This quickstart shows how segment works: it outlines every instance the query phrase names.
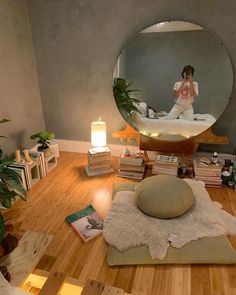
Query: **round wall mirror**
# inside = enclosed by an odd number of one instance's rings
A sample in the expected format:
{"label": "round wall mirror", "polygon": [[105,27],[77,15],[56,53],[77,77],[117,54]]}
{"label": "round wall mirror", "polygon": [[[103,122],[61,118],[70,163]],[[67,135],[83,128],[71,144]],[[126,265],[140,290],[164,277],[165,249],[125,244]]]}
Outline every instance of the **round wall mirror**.
{"label": "round wall mirror", "polygon": [[174,141],[181,141],[199,134],[207,129],[220,117],[227,105],[232,92],[233,82],[233,73],[230,59],[222,43],[201,26],[192,23],[180,21],[169,21],[153,25],[143,30],[124,46],[115,67],[113,89],[115,100],[120,112],[129,125],[144,134],[161,140]]}

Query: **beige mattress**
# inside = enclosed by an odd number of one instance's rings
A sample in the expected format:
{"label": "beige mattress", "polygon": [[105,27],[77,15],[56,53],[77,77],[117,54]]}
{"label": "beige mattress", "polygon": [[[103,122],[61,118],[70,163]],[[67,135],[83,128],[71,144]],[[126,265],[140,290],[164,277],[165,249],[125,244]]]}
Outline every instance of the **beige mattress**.
{"label": "beige mattress", "polygon": [[193,241],[187,244],[183,247],[179,249],[170,247],[166,256],[163,260],[156,259],[152,259],[146,246],[132,248],[123,252],[119,252],[115,247],[109,246],[107,261],[110,266],[121,265],[151,264],[236,264],[236,252],[232,246],[230,242],[226,236],[221,236],[214,238],[203,238],[196,241]]}
{"label": "beige mattress", "polygon": [[[110,266],[121,265],[151,264],[236,264],[236,252],[232,246],[230,242],[226,236],[220,236],[213,238],[204,238],[191,242],[187,244],[183,247],[179,249],[170,247],[166,256],[163,260],[156,259],[152,259],[146,246],[132,248],[123,252],[118,251],[115,247],[109,246],[108,252],[107,261]],[[118,191],[127,190],[133,191],[135,187],[136,183],[115,183],[113,186],[113,197]]]}

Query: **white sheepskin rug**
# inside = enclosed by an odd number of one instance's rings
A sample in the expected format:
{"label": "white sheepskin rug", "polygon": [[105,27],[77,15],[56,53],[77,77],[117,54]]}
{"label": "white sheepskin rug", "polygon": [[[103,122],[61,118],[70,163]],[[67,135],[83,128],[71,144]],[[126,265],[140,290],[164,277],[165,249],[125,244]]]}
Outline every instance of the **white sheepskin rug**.
{"label": "white sheepskin rug", "polygon": [[220,203],[212,201],[205,187],[203,182],[189,179],[185,179],[192,189],[195,196],[195,203],[191,209],[183,215],[177,218],[169,219],[157,219],[144,214],[136,207],[134,192],[128,191],[118,192],[115,197],[112,206],[104,223],[103,235],[108,244],[114,246],[121,252],[133,247],[144,245],[148,246],[151,257],[161,259],[165,258],[169,246],[180,248],[191,241],[206,237],[214,237],[222,235],[236,235],[236,218],[223,210]]}

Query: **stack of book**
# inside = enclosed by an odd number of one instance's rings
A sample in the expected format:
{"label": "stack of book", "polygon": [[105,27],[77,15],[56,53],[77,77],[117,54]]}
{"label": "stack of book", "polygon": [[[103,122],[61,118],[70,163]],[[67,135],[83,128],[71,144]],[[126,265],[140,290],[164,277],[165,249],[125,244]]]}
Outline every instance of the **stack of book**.
{"label": "stack of book", "polygon": [[222,167],[220,164],[216,165],[211,163],[210,160],[198,159],[194,159],[193,163],[194,171],[194,179],[203,181],[207,187],[221,187],[222,185],[221,173]]}
{"label": "stack of book", "polygon": [[118,176],[121,177],[135,179],[139,180],[143,179],[145,168],[144,155],[143,151],[139,151],[136,153],[134,153],[126,155],[125,153],[122,154],[119,159],[119,165]]}
{"label": "stack of book", "polygon": [[155,159],[152,170],[152,174],[160,174],[177,176],[178,172],[178,159],[176,156],[158,155],[155,158]]}
{"label": "stack of book", "polygon": [[32,161],[32,163],[23,162],[19,163],[15,163],[17,162],[8,165],[8,167],[16,172],[20,175],[23,187],[25,190],[29,190],[32,186],[40,180],[40,172],[39,165],[37,161]]}
{"label": "stack of book", "polygon": [[45,164],[45,160],[44,153],[36,150],[29,150],[29,154],[32,160],[37,161],[39,163],[40,177],[41,179],[46,176],[47,173]]}
{"label": "stack of book", "polygon": [[105,174],[114,172],[111,162],[111,152],[109,148],[108,147],[103,150],[105,151],[97,151],[94,149],[89,149],[88,153],[87,154],[88,162],[88,166],[85,167],[85,169],[87,176],[93,176]]}

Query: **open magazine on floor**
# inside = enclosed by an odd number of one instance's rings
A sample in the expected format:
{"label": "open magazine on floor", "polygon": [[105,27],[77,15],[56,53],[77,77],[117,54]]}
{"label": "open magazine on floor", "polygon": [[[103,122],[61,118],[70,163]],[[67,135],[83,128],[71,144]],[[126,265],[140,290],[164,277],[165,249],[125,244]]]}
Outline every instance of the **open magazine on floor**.
{"label": "open magazine on floor", "polygon": [[66,217],[66,219],[80,236],[82,240],[86,242],[96,237],[102,233],[103,227],[103,223],[104,221],[102,217],[96,212],[95,208],[91,205],[89,205],[89,206]]}

